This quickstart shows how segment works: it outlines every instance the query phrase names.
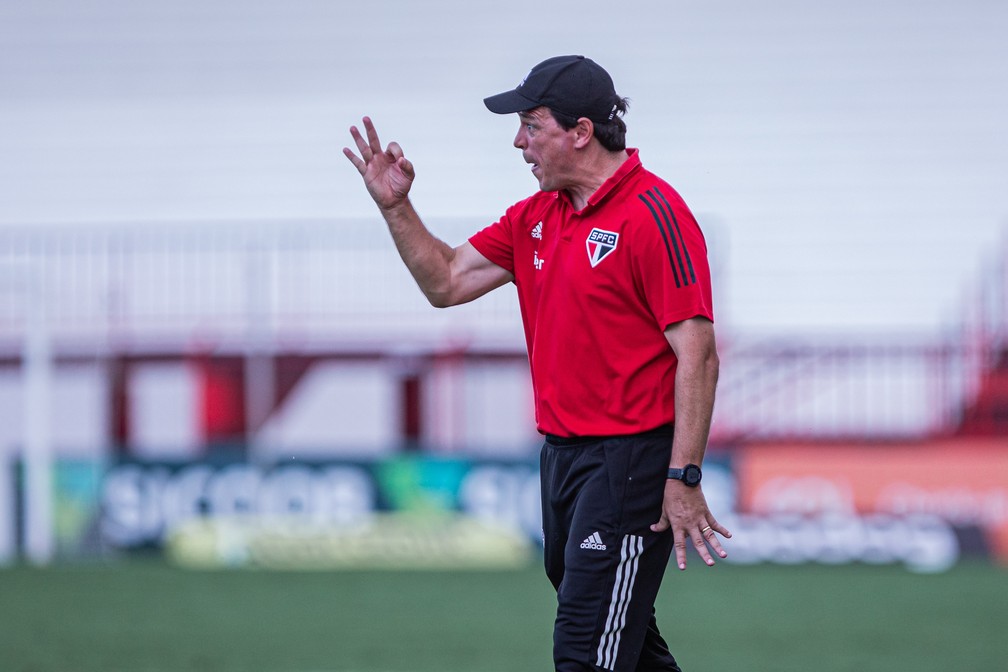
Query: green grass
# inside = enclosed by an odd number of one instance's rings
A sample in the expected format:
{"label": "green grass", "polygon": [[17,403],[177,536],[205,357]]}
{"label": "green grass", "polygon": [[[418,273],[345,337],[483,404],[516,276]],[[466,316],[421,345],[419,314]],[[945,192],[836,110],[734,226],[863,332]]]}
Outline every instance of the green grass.
{"label": "green grass", "polygon": [[[240,571],[198,572],[174,568],[158,562],[131,562],[123,564],[0,569],[0,669],[4,672],[92,671],[397,672],[507,672],[549,670],[553,603],[550,587],[538,567],[516,572],[378,572],[312,573]],[[988,565],[965,563],[944,574],[918,575],[896,567],[844,566],[717,566],[711,570],[694,563],[686,573],[669,570],[658,605],[659,623],[686,672],[784,672],[1003,671],[1008,656],[1008,572]]]}

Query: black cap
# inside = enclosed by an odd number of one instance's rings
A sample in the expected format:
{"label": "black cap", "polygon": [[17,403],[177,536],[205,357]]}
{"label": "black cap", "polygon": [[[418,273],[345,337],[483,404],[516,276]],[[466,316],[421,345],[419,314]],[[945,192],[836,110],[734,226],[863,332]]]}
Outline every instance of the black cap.
{"label": "black cap", "polygon": [[536,65],[515,89],[485,98],[484,103],[490,111],[500,114],[509,114],[544,106],[575,118],[586,117],[597,123],[611,121],[616,114],[619,99],[610,76],[603,68],[590,59],[579,55],[569,55],[550,58]]}

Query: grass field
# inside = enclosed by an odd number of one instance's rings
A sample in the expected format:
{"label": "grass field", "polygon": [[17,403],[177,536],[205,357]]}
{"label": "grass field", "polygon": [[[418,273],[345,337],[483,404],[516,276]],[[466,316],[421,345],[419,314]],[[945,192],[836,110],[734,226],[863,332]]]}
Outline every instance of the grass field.
{"label": "grass field", "polygon": [[[195,572],[152,561],[42,569],[19,567],[0,570],[0,672],[181,671],[310,672],[504,672],[549,670],[553,596],[539,567],[510,572],[381,572],[299,573],[254,571]],[[657,606],[660,623],[685,672],[766,672],[931,671],[1001,672],[1008,664],[1008,571],[987,565],[964,563],[944,574],[918,575],[893,566],[717,566],[711,570],[695,563],[685,574],[670,570]]]}

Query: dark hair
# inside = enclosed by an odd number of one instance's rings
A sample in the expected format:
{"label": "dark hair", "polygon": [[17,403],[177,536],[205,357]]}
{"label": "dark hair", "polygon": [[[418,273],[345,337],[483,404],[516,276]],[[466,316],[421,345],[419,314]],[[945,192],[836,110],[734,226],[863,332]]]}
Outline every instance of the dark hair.
{"label": "dark hair", "polygon": [[[603,123],[593,122],[594,128],[594,135],[607,151],[622,151],[626,149],[626,124],[620,117],[626,113],[630,102],[628,98],[619,98],[615,106],[615,114],[611,120]],[[550,108],[551,114],[556,122],[565,130],[569,130],[577,125],[578,117],[571,116],[557,111]]]}

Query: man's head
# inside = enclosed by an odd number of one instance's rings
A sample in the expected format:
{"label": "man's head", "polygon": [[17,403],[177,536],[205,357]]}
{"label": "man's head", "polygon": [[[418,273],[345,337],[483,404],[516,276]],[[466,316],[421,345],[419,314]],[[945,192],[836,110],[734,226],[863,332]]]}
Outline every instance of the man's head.
{"label": "man's head", "polygon": [[570,55],[550,58],[536,65],[516,88],[484,99],[484,103],[490,111],[500,114],[524,112],[540,107],[548,108],[557,122],[567,130],[573,128],[579,118],[588,118],[592,123],[594,135],[608,151],[620,151],[625,149],[626,126],[620,117],[627,110],[627,100],[617,94],[611,77],[601,66],[584,56]]}

